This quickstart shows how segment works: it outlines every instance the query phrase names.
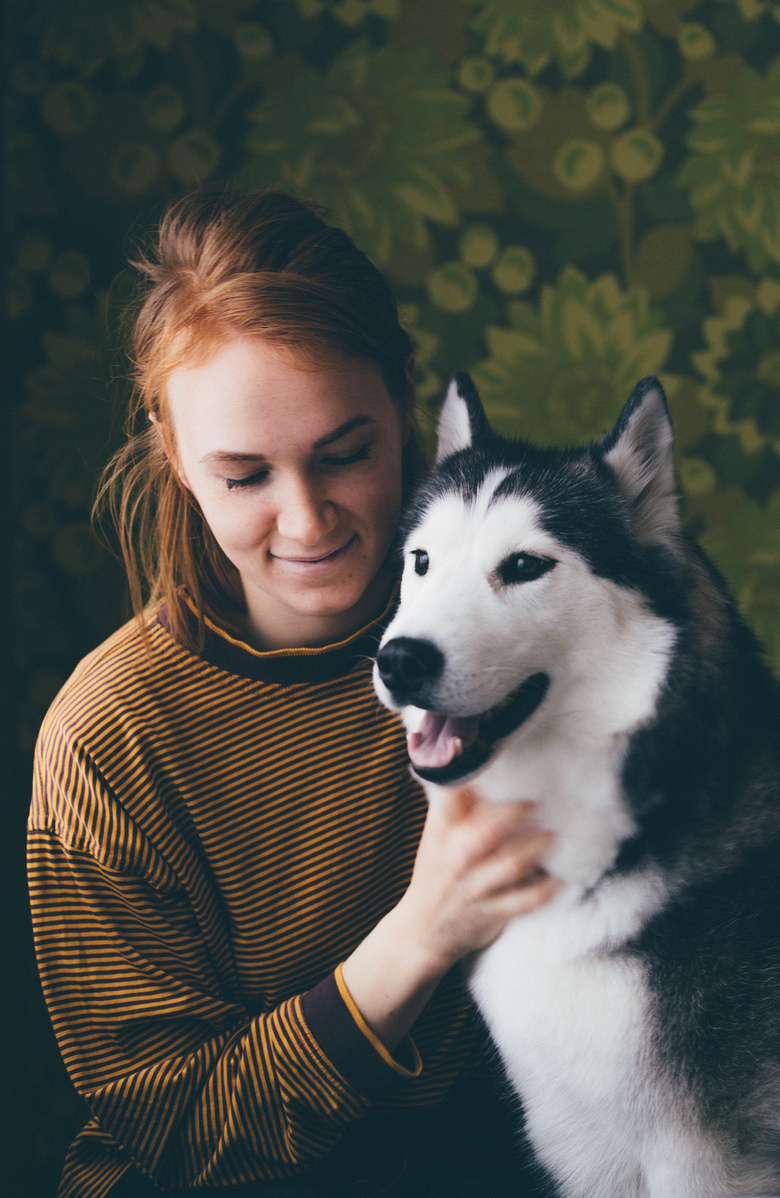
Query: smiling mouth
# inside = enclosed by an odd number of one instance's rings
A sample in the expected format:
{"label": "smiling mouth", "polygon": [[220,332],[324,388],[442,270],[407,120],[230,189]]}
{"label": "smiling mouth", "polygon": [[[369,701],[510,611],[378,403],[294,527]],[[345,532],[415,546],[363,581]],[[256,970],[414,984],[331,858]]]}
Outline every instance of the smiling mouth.
{"label": "smiling mouth", "polygon": [[483,766],[490,758],[496,744],[522,725],[540,705],[549,689],[550,677],[541,672],[532,675],[498,705],[479,715],[466,717],[427,711],[419,730],[408,735],[408,749],[414,772],[423,780],[445,785],[463,779]]}
{"label": "smiling mouth", "polygon": [[301,564],[305,565],[312,564],[316,564],[328,561],[345,551],[352,543],[354,539],[354,534],[342,545],[324,555],[312,558],[296,557],[287,557],[271,553],[271,556],[280,561],[294,564],[296,565]]}

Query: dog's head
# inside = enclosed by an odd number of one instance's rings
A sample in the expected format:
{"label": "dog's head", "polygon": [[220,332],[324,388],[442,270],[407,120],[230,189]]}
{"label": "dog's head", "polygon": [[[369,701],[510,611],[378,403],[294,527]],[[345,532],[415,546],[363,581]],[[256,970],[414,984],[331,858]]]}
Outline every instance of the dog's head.
{"label": "dog's head", "polygon": [[673,434],[662,388],[656,379],[643,379],[634,389],[612,431],[585,449],[541,449],[494,435],[469,375],[457,374],[451,384],[439,419],[437,463],[406,515],[403,528],[403,573],[399,608],[380,644],[374,676],[378,696],[389,708],[405,712],[411,760],[419,777],[446,785],[476,773],[491,757],[496,746],[524,725],[526,732],[551,709],[572,724],[595,717],[617,731],[640,723],[663,674],[673,640],[680,590],[671,583],[682,555],[672,459]]}

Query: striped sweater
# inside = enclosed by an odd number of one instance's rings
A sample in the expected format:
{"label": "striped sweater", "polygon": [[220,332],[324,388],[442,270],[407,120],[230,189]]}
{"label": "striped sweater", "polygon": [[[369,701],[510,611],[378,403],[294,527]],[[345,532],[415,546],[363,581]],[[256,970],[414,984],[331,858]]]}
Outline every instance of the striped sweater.
{"label": "striped sweater", "polygon": [[332,647],[259,653],[209,623],[203,653],[195,654],[172,638],[164,606],[149,623],[147,643],[135,623],[128,624],[82,662],[54,702],[39,735],[29,830],[29,875],[38,960],[46,999],[66,1067],[93,1115],[70,1149],[60,1189],[61,1198],[102,1198],[133,1161],[160,1188],[221,1185],[291,1176],[325,1156],[346,1130],[371,1110],[435,1104],[463,1068],[480,1034],[457,970],[445,977],[407,1038],[392,1057],[365,1024],[341,978],[339,964],[399,899],[407,886],[425,814],[423,793],[409,775],[401,723],[374,698],[369,662],[386,616]]}

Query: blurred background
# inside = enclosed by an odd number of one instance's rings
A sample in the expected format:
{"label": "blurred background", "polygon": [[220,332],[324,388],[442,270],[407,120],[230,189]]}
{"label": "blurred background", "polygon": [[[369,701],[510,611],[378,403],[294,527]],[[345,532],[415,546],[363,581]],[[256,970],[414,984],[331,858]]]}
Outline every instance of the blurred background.
{"label": "blurred background", "polygon": [[715,560],[780,673],[780,0],[196,0],[6,0],[7,150],[5,161],[7,255],[6,424],[0,432],[1,594],[3,706],[0,717],[4,801],[0,869],[8,900],[3,918],[7,956],[5,1118],[11,1195],[53,1196],[65,1147],[85,1114],[63,1072],[35,977],[21,864],[32,752],[42,714],[78,660],[127,618],[122,571],[89,528],[96,476],[120,440],[128,390],[122,314],[132,287],[124,265],[169,198],[206,180],[224,180],[239,188],[280,187],[320,202],[387,274],[416,345],[420,406],[433,415],[454,369],[472,370],[496,428],[544,442],[581,444],[609,427],[638,377],[657,372],[667,389],[677,435],[677,460],[687,526]]}

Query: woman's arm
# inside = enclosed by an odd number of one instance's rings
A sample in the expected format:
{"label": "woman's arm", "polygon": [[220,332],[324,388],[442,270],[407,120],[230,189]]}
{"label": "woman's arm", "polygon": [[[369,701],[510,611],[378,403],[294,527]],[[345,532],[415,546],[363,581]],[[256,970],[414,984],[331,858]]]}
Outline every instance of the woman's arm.
{"label": "woman's arm", "polygon": [[342,967],[342,977],[358,1009],[384,1046],[391,1051],[409,1030],[445,973],[460,958],[492,943],[512,918],[530,912],[550,899],[560,884],[539,868],[553,835],[533,829],[529,821],[529,804],[477,802],[471,790],[443,792],[442,801],[431,805],[415,862],[412,880],[403,898],[358,946]]}
{"label": "woman's arm", "polygon": [[[172,1188],[284,1177],[322,1158],[350,1124],[371,1110],[373,1095],[359,1092],[319,1048],[308,1027],[299,994],[261,1014],[250,1012],[220,984],[186,896],[170,877],[149,878],[132,868],[125,873],[108,867],[84,847],[67,844],[50,832],[33,828],[29,840],[29,865],[34,927],[41,980],[58,1042],[69,1076],[104,1130],[157,1185]],[[82,1194],[77,1173],[67,1193]],[[123,1171],[127,1157],[117,1156],[117,1176]],[[394,1076],[376,1055],[379,1067]]]}
{"label": "woman's arm", "polygon": [[[417,1086],[415,1071],[375,1049],[360,1029],[361,1015],[384,1050],[398,1043],[428,1000],[439,978],[457,958],[487,942],[530,898],[507,895],[505,872],[523,872],[533,841],[525,845],[514,862],[505,860],[506,844],[527,838],[514,810],[472,808],[462,795],[428,818],[411,883],[402,899],[365,939],[344,966],[348,995],[358,1011],[354,1023],[331,978],[259,1015],[247,1011],[223,976],[225,964],[212,956],[220,941],[204,926],[163,845],[153,844],[131,820],[81,746],[59,741],[39,756],[35,787],[39,798],[30,827],[30,885],[40,973],[67,1070],[106,1132],[160,1185],[175,1186],[286,1176],[324,1156],[349,1125],[368,1111],[387,1085]],[[466,1004],[455,996],[452,977],[440,987],[415,1031],[426,1062],[418,1083],[430,1090],[430,1077],[464,1046],[457,1039],[468,1018]],[[80,799],[57,804],[43,800],[65,785]],[[336,1007],[315,1006],[325,988]]]}

